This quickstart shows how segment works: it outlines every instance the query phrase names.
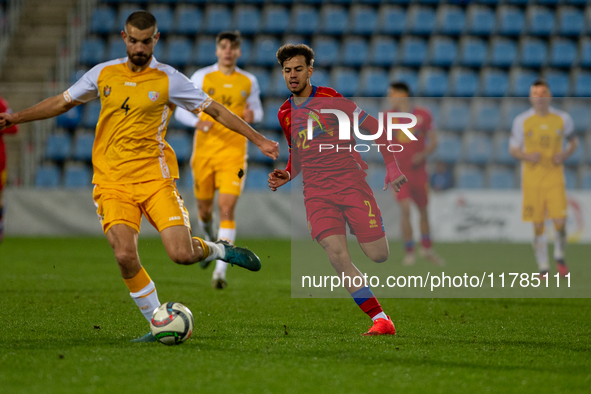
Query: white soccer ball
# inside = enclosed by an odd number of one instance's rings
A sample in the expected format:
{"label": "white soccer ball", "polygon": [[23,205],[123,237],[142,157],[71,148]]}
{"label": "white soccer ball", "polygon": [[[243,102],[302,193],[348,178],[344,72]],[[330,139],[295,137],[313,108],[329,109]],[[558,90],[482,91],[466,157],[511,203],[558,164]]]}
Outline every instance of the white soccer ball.
{"label": "white soccer ball", "polygon": [[175,345],[180,344],[190,338],[194,327],[194,322],[192,313],[187,307],[180,303],[174,302],[168,302],[155,309],[150,324],[152,335],[160,342],[166,345]]}

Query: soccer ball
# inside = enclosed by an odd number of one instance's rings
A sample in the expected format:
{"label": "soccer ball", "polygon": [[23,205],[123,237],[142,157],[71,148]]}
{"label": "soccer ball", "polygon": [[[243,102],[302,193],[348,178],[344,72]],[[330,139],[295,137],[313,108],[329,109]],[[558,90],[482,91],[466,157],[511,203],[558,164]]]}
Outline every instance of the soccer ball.
{"label": "soccer ball", "polygon": [[192,312],[183,304],[175,302],[168,302],[155,309],[150,324],[152,335],[160,342],[166,345],[175,345],[180,344],[190,338],[193,330],[194,324]]}

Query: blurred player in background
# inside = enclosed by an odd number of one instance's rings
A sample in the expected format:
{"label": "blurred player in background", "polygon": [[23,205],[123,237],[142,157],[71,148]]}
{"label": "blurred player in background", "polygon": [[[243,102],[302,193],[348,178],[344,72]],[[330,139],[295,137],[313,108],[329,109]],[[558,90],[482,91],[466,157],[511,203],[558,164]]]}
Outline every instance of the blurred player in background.
{"label": "blurred player in background", "polygon": [[[194,146],[191,161],[194,183],[194,189],[199,211],[198,224],[208,240],[213,241],[217,239],[226,240],[232,244],[235,240],[236,230],[234,211],[243,187],[247,170],[247,139],[224,126],[205,113],[198,115],[179,107],[175,113],[176,119],[187,126],[195,128]],[[190,79],[194,84],[248,123],[258,123],[263,119],[263,113],[258,82],[255,76],[236,67],[237,60],[241,55],[241,39],[240,32],[221,32],[216,39],[217,44],[216,53],[219,62],[195,72]],[[218,259],[213,275],[212,284],[214,288],[221,289],[227,287],[226,274],[228,263]],[[219,230],[214,229],[213,208],[215,191],[219,190],[218,202],[220,221]],[[202,268],[206,268],[210,263],[201,263]]]}
{"label": "blurred player in background", "polygon": [[[533,244],[534,252],[541,277],[548,275],[549,265],[547,242],[544,230],[544,223],[547,217],[553,221],[556,232],[554,243],[554,259],[559,273],[563,276],[569,272],[565,261],[567,201],[566,197],[563,162],[574,153],[578,145],[578,138],[573,134],[574,128],[573,120],[568,113],[556,109],[550,106],[552,96],[547,83],[543,80],[537,80],[530,86],[530,100],[532,108],[518,115],[513,122],[510,140],[510,154],[522,162],[523,220],[533,222],[535,235]],[[564,141],[567,140],[566,149],[562,150]]]}
{"label": "blurred player in background", "polygon": [[[3,202],[3,189],[6,184],[7,179],[6,162],[6,151],[5,144],[3,140],[3,134],[14,134],[19,130],[17,125],[12,126],[0,131],[0,244],[4,237],[4,220],[5,210]],[[5,113],[12,114],[7,102],[0,96],[0,113]]]}
{"label": "blurred player in background", "polygon": [[402,218],[401,225],[402,238],[404,245],[405,255],[402,261],[403,265],[415,265],[415,248],[410,218],[412,201],[417,206],[420,218],[421,246],[419,254],[434,264],[443,265],[443,260],[433,251],[428,214],[429,177],[426,170],[426,158],[435,151],[437,144],[437,135],[434,129],[431,113],[428,109],[413,105],[410,96],[410,91],[408,85],[402,82],[394,82],[390,85],[388,94],[392,108],[391,112],[398,112],[411,113],[417,117],[417,125],[410,130],[418,141],[411,141],[407,135],[400,130],[393,137],[393,142],[403,146],[403,151],[397,152],[397,156],[401,170],[408,178],[408,184],[395,195],[401,209]]}
{"label": "blurred player in background", "polygon": [[[338,109],[347,114],[353,123],[353,113],[358,113],[359,127],[373,134],[378,130],[378,120],[364,112],[353,102],[344,98],[332,88],[312,86],[309,79],[312,75],[314,54],[311,48],[303,44],[286,44],[277,51],[277,58],[282,67],[286,84],[292,95],[281,107],[278,114],[279,121],[291,150],[286,170],[275,169],[269,176],[269,186],[274,191],[295,177],[301,169],[304,183],[304,198],[309,228],[312,236],[325,250],[332,265],[340,277],[343,275],[352,278],[363,276],[352,262],[348,249],[346,234],[347,224],[364,252],[372,261],[380,263],[389,259],[389,249],[380,212],[371,189],[365,180],[367,165],[352,148],[355,144],[355,138],[345,141],[339,140],[338,119],[333,115],[320,116],[314,128],[314,138],[308,141],[306,131],[309,117],[319,116],[321,109]],[[385,314],[369,286],[361,280],[361,287],[345,281],[344,285],[360,308],[373,320],[373,325],[365,335],[395,334],[395,328],[389,316]],[[399,191],[406,178],[399,169],[393,154],[386,149],[381,149],[387,171],[384,190],[391,184],[395,191]],[[318,151],[322,143],[339,147],[326,151]],[[376,142],[387,145],[387,137],[383,134]]]}
{"label": "blurred player in background", "polygon": [[[102,63],[94,67],[64,93],[48,99],[26,110],[12,114],[0,113],[0,130],[21,123],[53,117],[66,112],[73,107],[100,97],[101,111],[97,126],[92,158],[94,170],[93,183],[93,197],[102,227],[113,250],[123,278],[136,304],[146,319],[150,321],[153,310],[160,305],[154,283],[140,263],[137,244],[142,213],[159,232],[170,259],[179,264],[188,265],[204,260],[215,260],[220,258],[253,271],[260,270],[260,261],[255,253],[220,242],[213,243],[196,237],[192,239],[188,213],[174,183],[178,176],[178,164],[174,152],[164,140],[167,125],[174,108],[179,105],[195,113],[205,112],[227,127],[247,137],[257,145],[263,153],[275,159],[278,155],[278,144],[265,138],[241,119],[213,100],[175,69],[159,62],[152,56],[159,34],[154,16],[147,11],[137,11],[130,15],[121,34],[126,45],[128,57]],[[152,342],[156,339],[150,333],[133,341]]]}

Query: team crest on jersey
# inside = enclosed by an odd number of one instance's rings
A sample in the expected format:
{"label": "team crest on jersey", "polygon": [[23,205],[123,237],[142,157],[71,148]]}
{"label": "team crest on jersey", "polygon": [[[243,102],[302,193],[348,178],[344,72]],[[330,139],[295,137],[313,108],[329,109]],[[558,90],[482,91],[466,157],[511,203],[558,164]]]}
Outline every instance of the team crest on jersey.
{"label": "team crest on jersey", "polygon": [[155,102],[159,97],[159,92],[151,91],[149,93],[149,97],[152,102]]}
{"label": "team crest on jersey", "polygon": [[108,97],[110,95],[111,91],[111,87],[109,86],[105,86],[103,92],[104,93],[104,97]]}
{"label": "team crest on jersey", "polygon": [[241,91],[241,96],[245,98],[246,98],[247,94],[248,93],[244,90]]}
{"label": "team crest on jersey", "polygon": [[209,95],[214,95],[215,91],[215,89],[211,88],[210,88],[208,92]]}

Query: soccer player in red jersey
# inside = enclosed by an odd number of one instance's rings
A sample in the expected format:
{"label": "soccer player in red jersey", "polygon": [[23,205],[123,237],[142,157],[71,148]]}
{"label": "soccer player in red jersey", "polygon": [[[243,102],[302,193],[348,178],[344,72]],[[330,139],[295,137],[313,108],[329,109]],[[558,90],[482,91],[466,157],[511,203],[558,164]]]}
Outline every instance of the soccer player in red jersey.
{"label": "soccer player in red jersey", "polygon": [[[4,215],[5,211],[3,203],[3,189],[6,183],[7,178],[6,165],[6,150],[4,142],[2,138],[4,134],[15,134],[18,130],[18,125],[13,126],[2,130],[0,130],[0,242],[2,242],[4,235]],[[0,96],[0,113],[11,113],[10,109],[7,102]]]}
{"label": "soccer player in red jersey", "polygon": [[[401,131],[393,135],[393,142],[402,145],[402,151],[397,153],[401,169],[408,177],[409,181],[407,186],[395,195],[401,209],[402,219],[401,223],[405,254],[402,265],[411,265],[415,264],[414,242],[410,218],[411,202],[415,203],[419,211],[420,219],[421,243],[420,255],[435,264],[442,265],[444,261],[433,251],[427,209],[428,201],[429,179],[425,164],[426,158],[437,148],[437,135],[434,130],[431,112],[426,108],[413,105],[410,99],[410,91],[407,84],[400,82],[393,82],[390,87],[388,93],[393,109],[389,112],[400,112],[411,113],[417,117],[417,125],[410,130],[418,140],[412,142],[407,135]],[[398,123],[406,123],[403,119]]]}
{"label": "soccer player in red jersey", "polygon": [[[276,169],[269,176],[269,186],[274,191],[295,177],[301,169],[304,186],[304,196],[308,222],[312,237],[324,248],[332,265],[340,277],[363,277],[351,260],[346,240],[346,224],[350,226],[351,233],[355,235],[364,253],[374,262],[385,262],[389,256],[389,246],[385,235],[380,212],[371,189],[365,180],[367,166],[353,148],[355,139],[339,140],[339,119],[333,114],[321,114],[320,109],[337,109],[347,114],[352,122],[354,112],[358,115],[359,127],[374,134],[378,128],[378,121],[357,107],[355,103],[348,100],[331,88],[311,86],[309,79],[313,72],[313,50],[305,45],[286,44],[277,51],[277,58],[282,67],[285,81],[292,95],[280,108],[278,118],[290,148],[289,162],[285,170]],[[368,285],[361,280],[361,286],[355,286],[354,281],[344,280],[344,285],[359,306],[373,321],[373,325],[365,335],[395,334],[395,328],[389,316],[385,314]],[[399,169],[393,153],[384,148],[380,150],[386,163],[387,172],[384,191],[390,183],[396,192],[407,179]],[[309,117],[316,119],[313,138],[307,139],[307,123]],[[383,132],[382,137],[374,141],[380,144],[389,144]],[[334,149],[325,149],[332,145]]]}

